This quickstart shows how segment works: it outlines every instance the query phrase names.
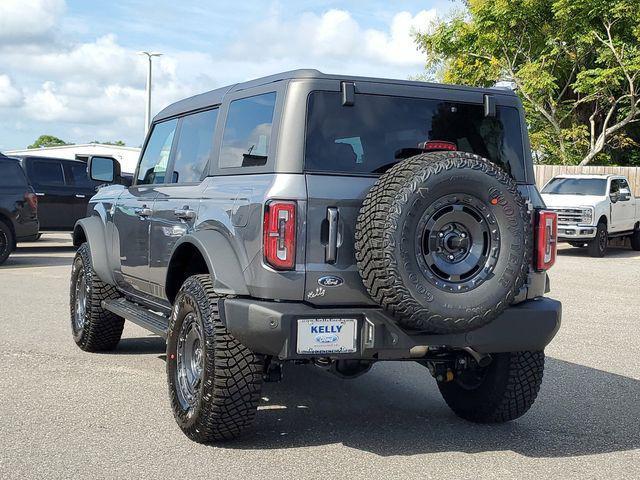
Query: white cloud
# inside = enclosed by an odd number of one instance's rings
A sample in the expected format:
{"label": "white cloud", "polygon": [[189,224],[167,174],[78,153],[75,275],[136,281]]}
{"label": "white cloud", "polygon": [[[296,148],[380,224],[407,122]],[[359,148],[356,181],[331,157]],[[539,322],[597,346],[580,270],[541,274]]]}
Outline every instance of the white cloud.
{"label": "white cloud", "polygon": [[348,11],[333,9],[319,15],[309,12],[291,21],[282,20],[278,11],[272,12],[270,19],[252,26],[251,31],[244,35],[232,45],[231,52],[235,55],[253,59],[270,58],[328,63],[361,62],[381,62],[387,66],[421,66],[424,62],[424,57],[417,49],[413,39],[413,32],[426,30],[436,18],[436,10],[423,10],[414,15],[409,12],[400,12],[394,15],[387,30],[363,28]]}
{"label": "white cloud", "polygon": [[65,10],[65,0],[1,0],[0,5],[0,44],[13,44],[41,40],[50,34],[56,25],[59,18]]}
{"label": "white cloud", "polygon": [[13,85],[10,77],[6,75],[0,75],[0,107],[16,107],[21,105],[23,101],[23,96],[21,91]]}
{"label": "white cloud", "polygon": [[[98,139],[111,140],[122,139],[133,146],[142,143],[146,62],[134,48],[123,45],[114,34],[107,34],[88,41],[76,42],[56,31],[56,24],[66,22],[64,0],[0,0],[0,41],[0,65],[12,76],[0,75],[0,117],[12,118],[14,131],[25,132],[17,125],[32,125],[34,138],[50,127],[67,141],[82,142]],[[417,13],[399,12],[389,18],[387,24],[375,29],[365,27],[347,10],[332,9],[319,14],[308,12],[286,17],[276,8],[250,22],[251,27],[242,30],[212,51],[176,50],[165,48],[163,57],[154,59],[153,106],[154,113],[173,101],[227,84],[296,68],[317,68],[325,72],[403,78],[420,71],[424,62],[423,54],[417,51],[412,37],[413,31],[426,29],[435,18],[435,10],[422,10]],[[11,139],[3,138],[2,144],[11,144]],[[47,37],[50,41],[35,41]]]}

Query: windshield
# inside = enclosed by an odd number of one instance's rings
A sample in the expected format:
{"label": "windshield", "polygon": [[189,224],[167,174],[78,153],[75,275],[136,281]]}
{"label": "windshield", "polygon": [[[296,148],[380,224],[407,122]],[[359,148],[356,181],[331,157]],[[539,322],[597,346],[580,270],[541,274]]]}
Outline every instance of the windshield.
{"label": "windshield", "polygon": [[554,178],[546,185],[542,191],[543,194],[574,195],[583,195],[604,196],[606,189],[606,179],[590,178]]}
{"label": "windshield", "polygon": [[456,150],[474,153],[489,159],[503,168],[517,180],[525,181],[521,120],[518,108],[498,106],[496,117],[485,117],[483,106],[478,104],[467,104],[428,99],[362,94],[356,94],[354,106],[342,106],[340,92],[317,91],[310,94],[308,106],[305,164],[306,171],[359,173],[363,174],[380,173],[397,161],[420,152],[419,144],[429,141],[443,141],[453,143]]}

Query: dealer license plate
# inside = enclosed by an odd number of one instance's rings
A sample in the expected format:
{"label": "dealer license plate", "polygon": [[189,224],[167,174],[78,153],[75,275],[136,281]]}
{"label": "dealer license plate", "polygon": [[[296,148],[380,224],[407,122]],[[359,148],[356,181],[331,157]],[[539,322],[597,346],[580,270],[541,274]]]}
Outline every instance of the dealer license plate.
{"label": "dealer license plate", "polygon": [[343,353],[353,353],[357,351],[357,347],[356,343],[357,339],[356,331],[357,323],[357,319],[298,319],[297,340],[297,354],[320,354]]}

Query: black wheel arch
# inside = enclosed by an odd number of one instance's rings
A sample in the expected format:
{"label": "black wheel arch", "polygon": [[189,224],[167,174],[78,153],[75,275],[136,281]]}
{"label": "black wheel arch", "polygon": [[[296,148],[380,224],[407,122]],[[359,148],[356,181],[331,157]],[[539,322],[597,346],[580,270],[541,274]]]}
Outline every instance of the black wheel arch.
{"label": "black wheel arch", "polygon": [[197,274],[210,274],[216,292],[223,295],[249,295],[241,264],[235,251],[226,237],[221,233],[215,230],[203,230],[183,237],[176,243],[168,265],[165,283],[165,293],[169,301],[173,302],[182,284],[189,276]]}

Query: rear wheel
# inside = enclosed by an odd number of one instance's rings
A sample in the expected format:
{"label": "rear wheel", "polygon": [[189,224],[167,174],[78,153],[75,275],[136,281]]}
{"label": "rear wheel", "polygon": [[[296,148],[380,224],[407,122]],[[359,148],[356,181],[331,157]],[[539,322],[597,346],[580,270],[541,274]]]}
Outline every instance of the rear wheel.
{"label": "rear wheel", "polygon": [[595,238],[588,243],[588,252],[591,257],[604,257],[607,249],[608,243],[608,233],[606,224],[603,222],[599,222],[597,228],[597,232]]}
{"label": "rear wheel", "polygon": [[180,289],[174,303],[167,340],[167,374],[171,404],[175,419],[182,430],[192,440],[202,443],[234,439],[251,427],[255,418],[260,397],[264,362],[261,357],[253,353],[233,337],[226,329],[220,318],[218,303],[219,296],[214,292],[210,275],[195,275],[187,279]]}
{"label": "rear wheel", "polygon": [[544,362],[544,352],[516,352],[493,354],[491,363],[485,368],[477,367],[468,369],[449,382],[439,382],[438,387],[446,403],[458,416],[466,420],[478,423],[500,423],[513,420],[525,414],[535,401],[543,378]]}
{"label": "rear wheel", "polygon": [[121,337],[125,320],[102,307],[102,301],[119,297],[115,287],[102,281],[93,269],[89,245],[84,242],[77,251],[72,267],[70,291],[70,302],[71,324],[74,341],[82,350],[93,352],[113,350],[117,345]]}
{"label": "rear wheel", "polygon": [[11,230],[1,219],[0,222],[0,265],[4,263],[7,259],[14,248],[15,243],[15,239]]}

